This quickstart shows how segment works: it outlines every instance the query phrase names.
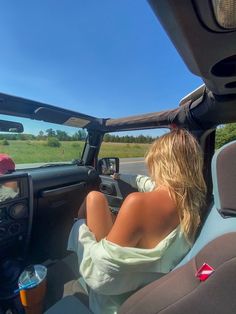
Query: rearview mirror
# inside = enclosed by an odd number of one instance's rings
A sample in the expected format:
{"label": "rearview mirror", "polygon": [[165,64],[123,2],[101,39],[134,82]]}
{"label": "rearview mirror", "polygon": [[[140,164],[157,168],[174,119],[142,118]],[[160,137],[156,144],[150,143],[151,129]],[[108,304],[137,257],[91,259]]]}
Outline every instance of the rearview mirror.
{"label": "rearview mirror", "polygon": [[99,159],[97,167],[98,173],[104,175],[111,175],[119,172],[119,158],[115,157],[107,157],[105,158]]}
{"label": "rearview mirror", "polygon": [[24,130],[24,128],[22,124],[17,122],[2,120],[0,120],[0,132],[7,132],[18,133],[22,133]]}

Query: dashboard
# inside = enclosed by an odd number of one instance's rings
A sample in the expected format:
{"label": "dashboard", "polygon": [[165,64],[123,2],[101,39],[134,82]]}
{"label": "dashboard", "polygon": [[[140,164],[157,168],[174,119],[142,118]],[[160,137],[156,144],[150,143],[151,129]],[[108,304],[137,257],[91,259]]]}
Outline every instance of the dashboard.
{"label": "dashboard", "polygon": [[27,263],[40,263],[46,260],[63,258],[67,254],[67,241],[70,231],[78,212],[79,208],[89,191],[94,190],[99,190],[106,195],[109,205],[113,212],[118,212],[123,200],[134,189],[129,185],[124,182],[115,180],[108,176],[101,176],[93,167],[72,165],[63,165],[65,166],[45,167],[32,169],[28,169],[25,173],[18,171],[8,175],[0,176],[0,259],[18,259],[27,261]]}
{"label": "dashboard", "polygon": [[32,179],[30,175],[26,173],[18,173],[16,174],[11,174],[0,177],[0,249],[1,257],[8,256],[10,253],[22,257],[26,254],[29,242],[33,215],[33,196]]}
{"label": "dashboard", "polygon": [[117,213],[124,199],[134,188],[129,184],[120,180],[115,180],[108,176],[100,175],[93,167],[72,165],[68,165],[38,168],[24,170],[28,172],[15,171],[14,173],[0,176],[0,287],[0,301],[14,296],[12,291],[17,287],[17,278],[24,267],[31,264],[50,263],[56,260],[60,260],[68,255],[67,247],[67,243],[70,231],[78,214],[78,209],[83,202],[90,191],[95,190],[102,192],[107,198],[110,207],[113,213]]}

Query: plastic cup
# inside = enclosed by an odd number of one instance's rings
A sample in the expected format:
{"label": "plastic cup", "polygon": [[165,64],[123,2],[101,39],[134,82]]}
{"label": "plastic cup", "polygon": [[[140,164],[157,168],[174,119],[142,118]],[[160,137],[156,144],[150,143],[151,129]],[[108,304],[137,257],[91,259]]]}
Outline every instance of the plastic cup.
{"label": "plastic cup", "polygon": [[46,284],[47,268],[42,265],[33,265],[27,267],[21,274],[18,280],[18,284],[20,291],[20,296],[21,302],[24,307],[26,314],[42,314],[43,312],[44,301],[46,290]]}

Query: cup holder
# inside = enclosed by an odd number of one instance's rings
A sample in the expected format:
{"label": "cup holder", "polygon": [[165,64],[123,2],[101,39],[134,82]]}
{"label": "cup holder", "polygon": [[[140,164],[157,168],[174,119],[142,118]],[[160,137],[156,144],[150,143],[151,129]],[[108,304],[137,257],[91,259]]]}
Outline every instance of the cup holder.
{"label": "cup holder", "polygon": [[[220,61],[213,66],[211,70],[211,73],[216,76],[219,77],[231,77],[236,76],[236,55],[234,55]],[[228,88],[234,88],[229,86]],[[229,83],[225,85],[232,84],[230,83]],[[234,83],[236,82],[231,82]]]}

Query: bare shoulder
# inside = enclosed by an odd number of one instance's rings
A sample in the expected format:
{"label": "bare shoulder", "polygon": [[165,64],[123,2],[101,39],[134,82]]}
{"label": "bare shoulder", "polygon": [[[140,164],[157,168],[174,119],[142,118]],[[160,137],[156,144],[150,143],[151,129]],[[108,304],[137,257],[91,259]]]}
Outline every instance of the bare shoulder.
{"label": "bare shoulder", "polygon": [[127,206],[125,205],[131,205],[138,206],[139,202],[143,200],[144,198],[144,193],[140,192],[136,192],[129,194],[126,198],[123,204],[123,205]]}
{"label": "bare shoulder", "polygon": [[[138,192],[132,193],[125,199],[120,210],[113,226],[106,239],[122,246],[138,246],[151,230],[155,239],[159,239],[161,233],[166,232],[166,230],[172,222],[174,212],[174,221],[177,216],[175,205],[169,195],[168,191],[164,190],[154,190],[156,191],[142,193]],[[146,242],[141,244],[145,247],[148,246]]]}
{"label": "bare shoulder", "polygon": [[127,215],[132,217],[132,216],[137,214],[138,210],[140,214],[140,208],[141,210],[144,206],[146,197],[144,197],[144,193],[139,192],[136,192],[129,194],[126,198],[121,207],[119,213],[120,216],[125,216]]}

